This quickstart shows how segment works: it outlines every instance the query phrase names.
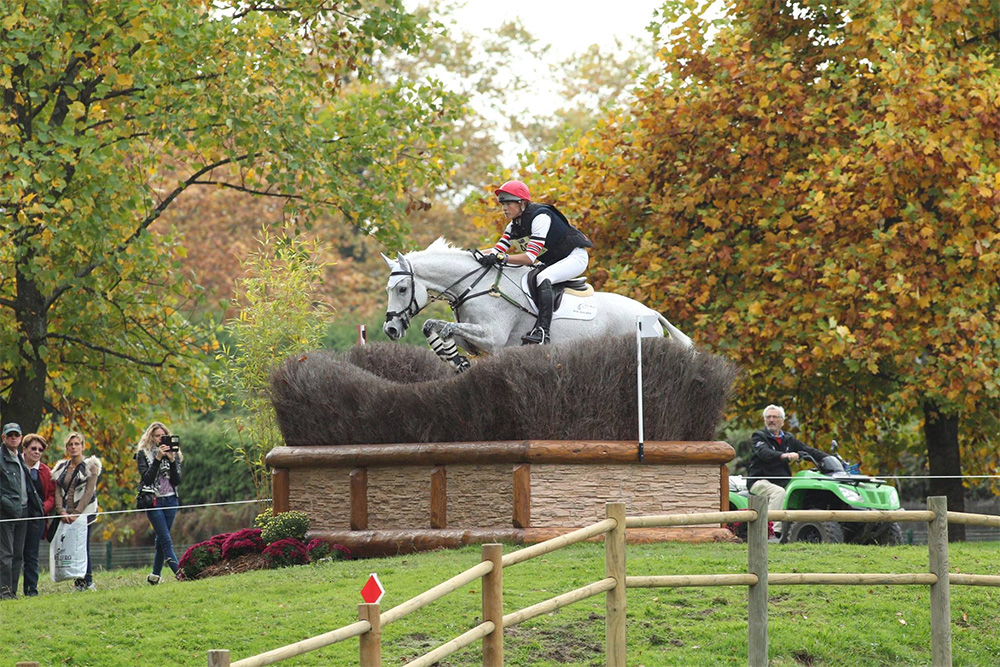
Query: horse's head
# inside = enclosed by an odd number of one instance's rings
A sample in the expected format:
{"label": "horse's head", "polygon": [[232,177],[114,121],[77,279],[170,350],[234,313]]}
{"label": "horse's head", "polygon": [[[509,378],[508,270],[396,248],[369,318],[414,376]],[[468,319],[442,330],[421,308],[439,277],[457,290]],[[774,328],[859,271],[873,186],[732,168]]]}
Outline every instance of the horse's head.
{"label": "horse's head", "polygon": [[427,304],[428,298],[427,290],[424,284],[415,277],[412,264],[401,254],[397,253],[397,259],[393,260],[382,254],[384,260],[391,269],[386,289],[388,296],[386,315],[383,331],[391,340],[398,340],[404,336],[412,318]]}

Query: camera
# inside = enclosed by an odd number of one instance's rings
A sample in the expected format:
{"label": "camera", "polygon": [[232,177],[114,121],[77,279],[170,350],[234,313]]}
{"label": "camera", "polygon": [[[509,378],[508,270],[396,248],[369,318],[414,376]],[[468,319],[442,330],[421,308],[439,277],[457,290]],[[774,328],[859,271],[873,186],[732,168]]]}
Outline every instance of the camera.
{"label": "camera", "polygon": [[161,435],[159,441],[159,445],[167,445],[171,451],[179,451],[179,436],[175,435]]}

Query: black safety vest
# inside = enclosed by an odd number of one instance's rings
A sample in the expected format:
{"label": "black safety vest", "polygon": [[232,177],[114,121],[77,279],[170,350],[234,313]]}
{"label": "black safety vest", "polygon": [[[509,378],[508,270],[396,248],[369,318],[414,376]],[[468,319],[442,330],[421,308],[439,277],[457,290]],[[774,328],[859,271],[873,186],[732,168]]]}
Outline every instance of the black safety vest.
{"label": "black safety vest", "polygon": [[571,225],[563,214],[555,206],[533,203],[529,203],[520,217],[513,221],[511,227],[511,239],[522,239],[531,236],[532,222],[535,217],[542,213],[548,214],[551,220],[549,230],[545,240],[545,251],[538,259],[539,263],[550,265],[565,258],[576,248],[591,248],[594,244],[583,233]]}

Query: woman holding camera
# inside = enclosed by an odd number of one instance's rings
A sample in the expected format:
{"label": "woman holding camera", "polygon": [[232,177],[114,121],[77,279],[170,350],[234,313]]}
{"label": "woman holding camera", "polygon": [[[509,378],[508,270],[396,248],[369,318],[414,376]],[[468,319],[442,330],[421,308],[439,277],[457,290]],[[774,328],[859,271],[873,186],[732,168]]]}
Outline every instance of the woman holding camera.
{"label": "woman holding camera", "polygon": [[155,497],[154,508],[146,510],[146,515],[155,533],[155,553],[152,572],[147,578],[147,582],[152,585],[158,584],[164,562],[176,574],[178,570],[178,559],[175,553],[170,533],[179,505],[177,489],[181,482],[181,466],[182,456],[176,436],[172,437],[165,425],[159,422],[153,422],[147,428],[138,443],[135,456],[140,477],[140,491],[151,492]]}

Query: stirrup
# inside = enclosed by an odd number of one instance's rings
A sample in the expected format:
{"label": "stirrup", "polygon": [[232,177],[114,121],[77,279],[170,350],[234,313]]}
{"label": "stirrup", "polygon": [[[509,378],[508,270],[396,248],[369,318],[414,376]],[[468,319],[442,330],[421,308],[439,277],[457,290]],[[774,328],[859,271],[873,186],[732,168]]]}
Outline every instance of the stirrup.
{"label": "stirrup", "polygon": [[522,345],[539,344],[550,344],[550,334],[546,329],[540,326],[536,326],[527,334],[522,337]]}

